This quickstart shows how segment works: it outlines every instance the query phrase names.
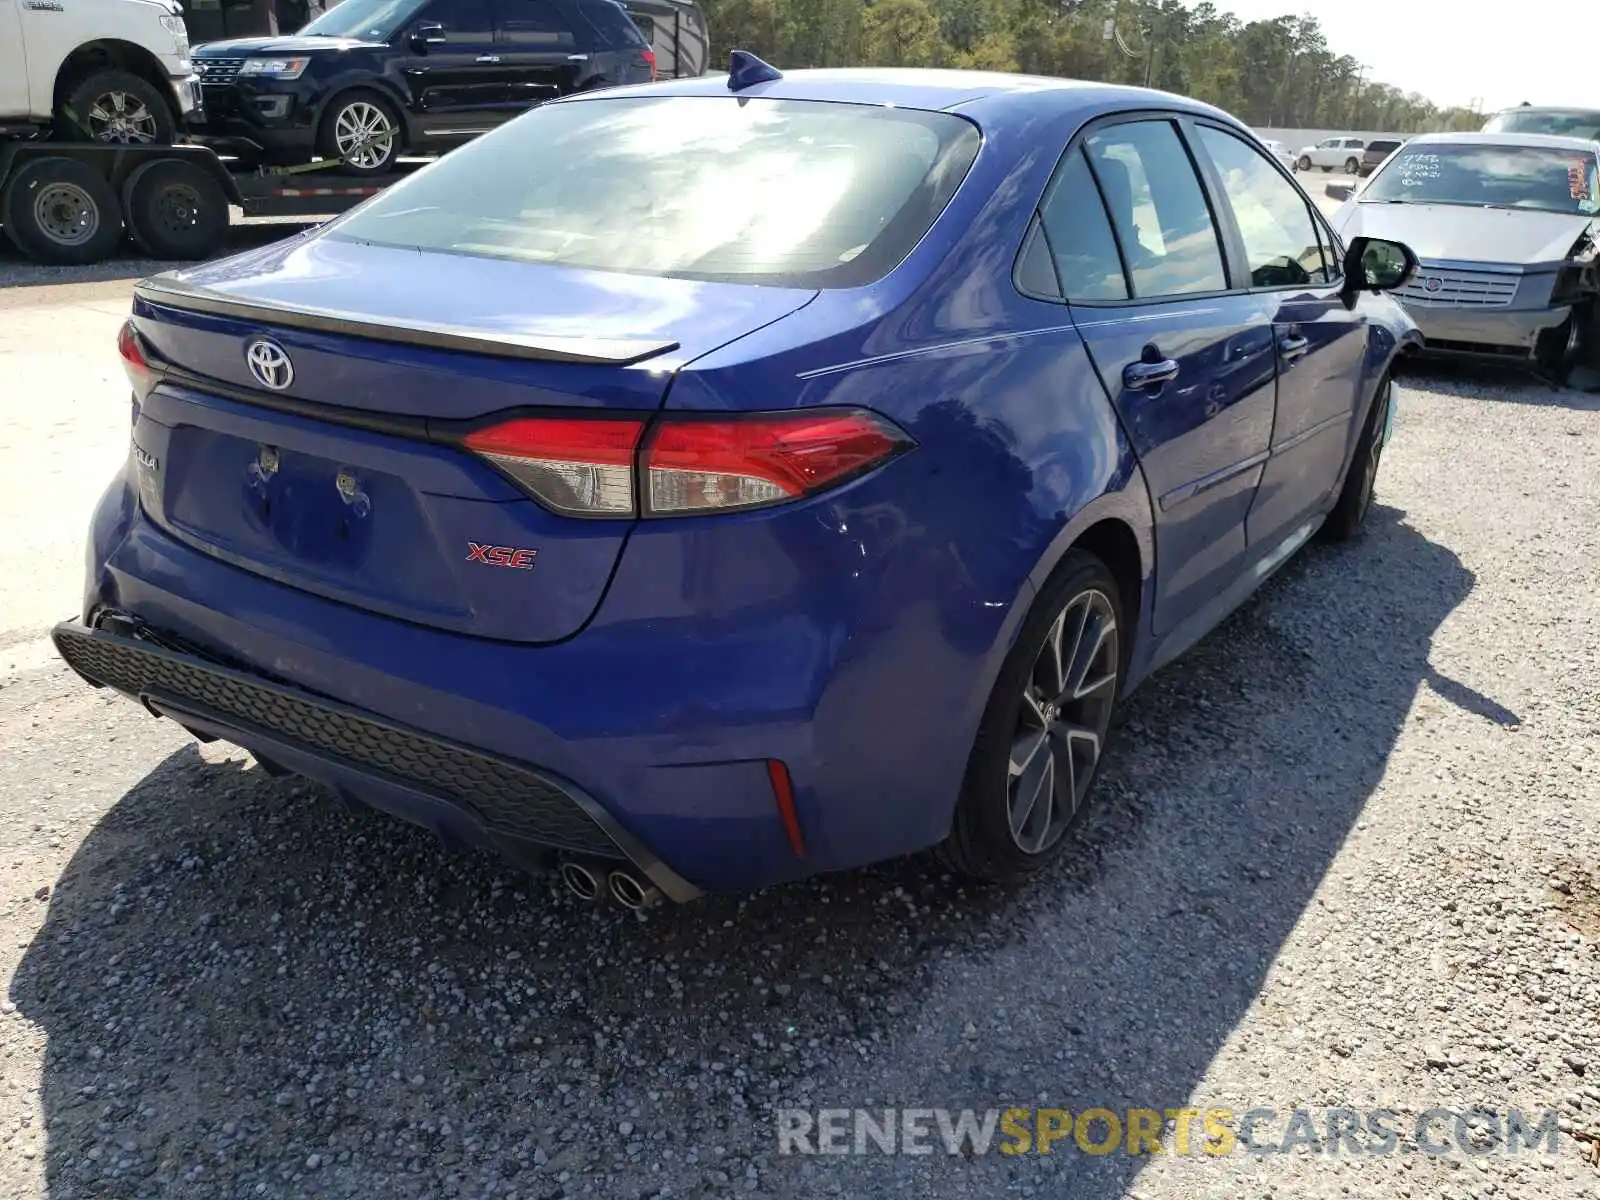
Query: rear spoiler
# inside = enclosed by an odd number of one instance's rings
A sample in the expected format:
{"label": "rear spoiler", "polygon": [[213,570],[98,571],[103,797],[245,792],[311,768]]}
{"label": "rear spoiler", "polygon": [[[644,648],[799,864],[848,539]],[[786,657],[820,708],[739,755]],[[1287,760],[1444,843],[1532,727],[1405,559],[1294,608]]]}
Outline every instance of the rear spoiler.
{"label": "rear spoiler", "polygon": [[678,349],[678,341],[647,338],[597,338],[471,329],[442,323],[409,321],[392,318],[378,320],[345,311],[240,299],[170,277],[155,277],[136,284],[134,301],[171,309],[256,321],[278,326],[364,338],[371,340],[514,359],[623,367]]}

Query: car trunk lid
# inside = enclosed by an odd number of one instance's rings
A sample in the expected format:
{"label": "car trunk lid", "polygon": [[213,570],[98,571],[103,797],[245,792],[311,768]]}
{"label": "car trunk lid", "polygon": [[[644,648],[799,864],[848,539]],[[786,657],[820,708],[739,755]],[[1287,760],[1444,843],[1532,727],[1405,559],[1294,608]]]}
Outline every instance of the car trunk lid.
{"label": "car trunk lid", "polygon": [[487,459],[462,447],[460,438],[505,414],[562,412],[640,421],[659,408],[677,366],[804,306],[815,292],[694,282],[404,251],[317,240],[156,278],[135,291],[134,326],[162,379],[142,404],[134,434],[142,504],[153,521],[194,548],[276,582],[403,620],[506,641],[553,642],[579,631],[597,606],[633,523],[631,516],[591,519],[558,514],[538,503]]}

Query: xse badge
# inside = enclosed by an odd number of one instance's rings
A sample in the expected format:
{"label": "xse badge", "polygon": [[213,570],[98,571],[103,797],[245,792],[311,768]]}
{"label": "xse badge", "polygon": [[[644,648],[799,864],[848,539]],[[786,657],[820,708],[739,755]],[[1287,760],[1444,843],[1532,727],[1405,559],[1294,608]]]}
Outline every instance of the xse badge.
{"label": "xse badge", "polygon": [[533,568],[537,550],[500,546],[482,545],[468,541],[468,561],[487,565],[527,570]]}

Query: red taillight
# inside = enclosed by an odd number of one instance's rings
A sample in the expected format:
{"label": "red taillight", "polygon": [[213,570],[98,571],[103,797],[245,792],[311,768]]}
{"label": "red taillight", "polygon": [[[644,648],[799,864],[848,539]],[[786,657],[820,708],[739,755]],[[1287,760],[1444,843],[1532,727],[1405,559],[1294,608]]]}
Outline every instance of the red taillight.
{"label": "red taillight", "polygon": [[127,375],[140,401],[150,392],[159,377],[159,373],[148,361],[133,323],[130,319],[118,330],[117,347]]}
{"label": "red taillight", "polygon": [[786,416],[761,416],[721,420],[675,419],[660,424],[644,451],[647,511],[656,514],[678,514],[759,507],[790,500],[827,488],[886,460],[912,444],[903,433],[879,417],[860,411],[820,411]]}
{"label": "red taillight", "polygon": [[[833,486],[883,462],[913,443],[891,423],[864,411],[832,410],[781,416],[764,415],[707,419],[681,416],[662,417],[641,452],[643,420],[590,417],[520,417],[465,435],[463,445],[493,463],[553,511],[580,516],[684,515],[758,508],[797,499]],[[643,498],[635,497],[635,461],[645,484]]]}
{"label": "red taillight", "polygon": [[552,509],[575,516],[626,516],[634,514],[633,461],[644,422],[635,419],[553,418],[518,418],[466,435],[464,445],[494,463]]}
{"label": "red taillight", "polygon": [[653,49],[647,49],[641,50],[641,56],[642,60],[649,68],[652,82],[656,81],[658,77],[657,57]]}

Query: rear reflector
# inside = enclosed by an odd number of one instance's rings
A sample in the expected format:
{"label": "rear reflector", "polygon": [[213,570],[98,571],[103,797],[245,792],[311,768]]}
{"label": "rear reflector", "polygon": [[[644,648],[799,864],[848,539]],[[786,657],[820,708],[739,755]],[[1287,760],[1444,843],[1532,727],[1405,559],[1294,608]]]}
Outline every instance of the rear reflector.
{"label": "rear reflector", "polygon": [[[689,515],[759,508],[798,499],[831,488],[884,462],[914,443],[889,421],[859,410],[819,410],[779,416],[767,414],[709,419],[676,415],[660,418],[642,452],[639,447],[644,421],[587,417],[520,417],[465,435],[464,446],[489,461],[553,511],[579,516]],[[642,505],[635,495],[635,458],[638,472],[647,482]]]}
{"label": "rear reflector", "polygon": [[792,780],[786,765],[782,760],[768,759],[767,764],[769,780],[773,789],[775,802],[792,852],[796,858],[805,858],[805,845],[796,807]]}
{"label": "rear reflector", "polygon": [[727,420],[676,419],[660,424],[646,449],[643,460],[648,477],[647,511],[660,515],[755,508],[795,499],[824,490],[882,462],[911,445],[909,438],[889,423],[869,413],[857,411],[818,411],[784,416],[765,415]]}
{"label": "rear reflector", "polygon": [[554,511],[575,516],[632,516],[636,510],[633,492],[633,460],[644,422],[637,420],[612,420],[588,418],[518,418],[466,435],[463,444],[494,464]]}

